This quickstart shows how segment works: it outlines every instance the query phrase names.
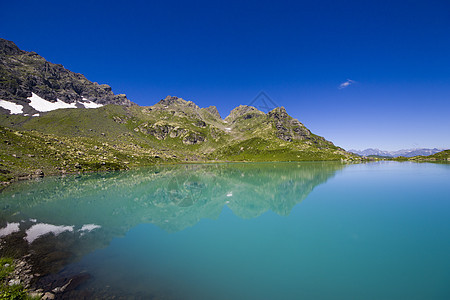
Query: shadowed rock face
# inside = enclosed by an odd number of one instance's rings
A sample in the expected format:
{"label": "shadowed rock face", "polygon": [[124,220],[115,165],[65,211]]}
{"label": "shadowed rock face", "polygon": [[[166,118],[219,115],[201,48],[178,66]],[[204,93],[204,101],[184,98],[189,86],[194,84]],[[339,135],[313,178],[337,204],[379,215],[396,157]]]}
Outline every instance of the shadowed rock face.
{"label": "shadowed rock face", "polygon": [[33,93],[48,101],[54,102],[58,99],[66,103],[90,101],[99,104],[115,104],[128,106],[133,105],[131,101],[127,99],[126,95],[122,94],[115,95],[112,91],[111,87],[105,84],[94,83],[86,79],[84,75],[72,72],[66,69],[60,64],[54,64],[47,61],[36,53],[21,50],[12,42],[0,38],[0,99],[9,101],[24,106],[24,112],[31,113],[37,113],[32,107],[27,104],[31,102],[27,98],[31,97]]}

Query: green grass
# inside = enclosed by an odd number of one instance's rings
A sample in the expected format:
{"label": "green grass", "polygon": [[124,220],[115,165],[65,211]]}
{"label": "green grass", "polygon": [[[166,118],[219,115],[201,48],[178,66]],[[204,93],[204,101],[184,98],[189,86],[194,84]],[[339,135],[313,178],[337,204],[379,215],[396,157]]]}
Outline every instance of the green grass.
{"label": "green grass", "polygon": [[[12,258],[1,257],[3,258],[0,258],[0,281],[4,282],[9,274],[14,271],[13,260]],[[10,266],[7,266],[8,265]]]}
{"label": "green grass", "polygon": [[[27,117],[16,115],[0,115],[0,181],[8,181],[14,178],[26,177],[41,169],[45,175],[67,173],[118,170],[160,163],[223,161],[285,161],[350,160],[358,158],[304,128],[305,137],[295,136],[300,123],[289,117],[283,121],[283,126],[293,138],[290,142],[280,139],[275,121],[263,113],[247,119],[244,114],[228,124],[208,112],[190,104],[181,102],[168,108],[161,104],[151,107],[107,105],[97,109],[62,109],[49,112],[39,117]],[[224,130],[230,126],[232,130]]]}
{"label": "green grass", "polygon": [[426,156],[403,157],[402,156],[394,158],[393,159],[393,160],[400,161],[433,161],[446,162],[450,162],[450,150],[446,150],[439,152],[432,155]]}
{"label": "green grass", "polygon": [[153,149],[139,147],[132,143],[109,144],[90,137],[78,137],[60,136],[49,134],[45,134],[35,131],[18,131],[8,128],[0,127],[0,178],[4,181],[34,173],[39,169],[43,171],[46,175],[64,172],[83,172],[102,171],[126,169],[132,166],[145,165],[157,163],[159,159],[155,157]]}
{"label": "green grass", "polygon": [[221,160],[240,161],[256,161],[260,162],[269,161],[311,161],[334,160],[339,160],[347,157],[339,151],[337,147],[333,147],[326,149],[319,149],[304,142],[297,141],[295,142],[276,143],[272,140],[255,137],[218,150],[210,155],[211,158],[217,158]]}
{"label": "green grass", "polygon": [[34,299],[29,297],[26,290],[21,284],[15,285],[9,285],[7,281],[9,276],[14,270],[14,264],[12,258],[2,257],[0,260],[0,299],[18,300],[27,299]]}

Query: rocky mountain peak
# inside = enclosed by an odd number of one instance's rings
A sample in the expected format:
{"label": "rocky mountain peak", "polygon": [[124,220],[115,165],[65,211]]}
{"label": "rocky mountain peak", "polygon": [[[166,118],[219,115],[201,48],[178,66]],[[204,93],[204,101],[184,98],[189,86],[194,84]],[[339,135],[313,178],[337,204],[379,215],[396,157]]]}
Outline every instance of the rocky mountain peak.
{"label": "rocky mountain peak", "polygon": [[225,121],[229,122],[233,122],[238,118],[245,115],[249,115],[249,118],[255,117],[259,115],[263,116],[264,114],[265,113],[252,106],[244,105],[240,105],[232,110],[229,115],[225,118]]}
{"label": "rocky mountain peak", "polygon": [[158,102],[158,104],[165,105],[182,104],[183,104],[188,101],[185,101],[184,99],[176,97],[177,96],[172,96],[168,95],[169,96],[165,96],[167,97],[163,99]]}
{"label": "rocky mountain peak", "polygon": [[206,108],[205,109],[205,110],[212,114],[214,116],[220,119],[222,119],[218,111],[216,106],[210,106]]}
{"label": "rocky mountain peak", "polygon": [[23,54],[26,53],[26,52],[20,49],[17,46],[14,42],[10,41],[0,38],[0,54],[7,55]]}
{"label": "rocky mountain peak", "polygon": [[109,85],[95,83],[88,80],[81,74],[72,72],[66,69],[60,64],[55,64],[47,61],[36,53],[21,50],[11,41],[0,39],[0,98],[3,102],[0,106],[0,113],[14,113],[28,115],[32,115],[60,108],[92,108],[110,104],[129,106],[134,104],[123,94],[115,95]]}
{"label": "rocky mountain peak", "polygon": [[191,107],[189,108],[199,109],[199,108],[195,103],[191,101],[187,101],[181,98],[175,96],[171,96],[169,95],[164,99],[160,100],[157,104],[168,108],[183,107]]}
{"label": "rocky mountain peak", "polygon": [[272,110],[267,114],[270,118],[279,119],[279,120],[288,118],[289,116],[287,113],[285,108],[283,107],[277,107]]}

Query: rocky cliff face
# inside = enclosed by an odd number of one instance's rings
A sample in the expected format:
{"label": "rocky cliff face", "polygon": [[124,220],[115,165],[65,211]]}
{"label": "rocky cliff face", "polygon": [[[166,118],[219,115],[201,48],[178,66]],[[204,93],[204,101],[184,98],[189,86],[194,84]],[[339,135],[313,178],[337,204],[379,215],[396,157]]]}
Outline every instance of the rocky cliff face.
{"label": "rocky cliff face", "polygon": [[299,140],[311,140],[313,139],[310,131],[301,123],[298,120],[294,119],[288,115],[284,107],[279,107],[274,109],[268,113],[269,122],[273,124],[277,131],[277,137],[281,139],[286,141]]}
{"label": "rocky cliff face", "polygon": [[122,94],[115,95],[112,91],[111,87],[105,84],[94,83],[86,79],[84,75],[72,72],[64,68],[62,65],[49,62],[34,52],[27,52],[20,49],[12,42],[0,38],[0,99],[6,101],[0,109],[2,113],[11,113],[4,107],[15,106],[23,114],[32,114],[42,112],[37,105],[30,105],[31,101],[30,99],[34,93],[43,104],[45,100],[51,103],[59,103],[62,108],[66,103],[75,107],[86,107],[94,105],[116,104],[127,106],[133,105],[131,101],[127,99],[126,95]]}

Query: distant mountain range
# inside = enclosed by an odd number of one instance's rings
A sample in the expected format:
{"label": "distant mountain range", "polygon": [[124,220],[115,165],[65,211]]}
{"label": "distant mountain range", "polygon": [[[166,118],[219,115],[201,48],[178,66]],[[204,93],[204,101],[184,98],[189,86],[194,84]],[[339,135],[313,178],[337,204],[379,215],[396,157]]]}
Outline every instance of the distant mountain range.
{"label": "distant mountain range", "polygon": [[426,148],[406,149],[399,150],[395,151],[387,151],[373,148],[369,148],[364,150],[356,150],[352,149],[347,151],[363,156],[377,156],[396,157],[403,156],[403,157],[426,156],[432,155],[439,152],[440,152],[446,149],[439,149],[435,148],[431,149]]}

